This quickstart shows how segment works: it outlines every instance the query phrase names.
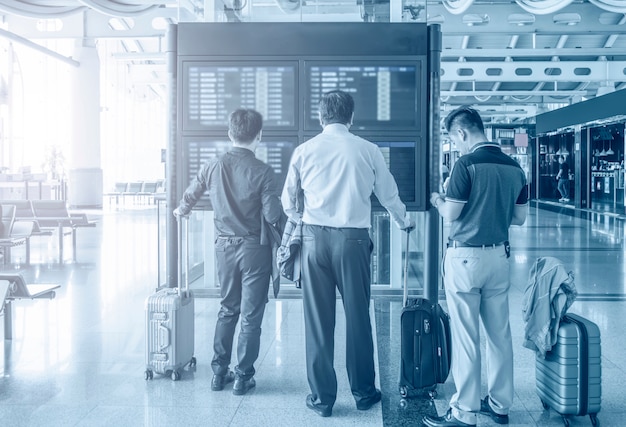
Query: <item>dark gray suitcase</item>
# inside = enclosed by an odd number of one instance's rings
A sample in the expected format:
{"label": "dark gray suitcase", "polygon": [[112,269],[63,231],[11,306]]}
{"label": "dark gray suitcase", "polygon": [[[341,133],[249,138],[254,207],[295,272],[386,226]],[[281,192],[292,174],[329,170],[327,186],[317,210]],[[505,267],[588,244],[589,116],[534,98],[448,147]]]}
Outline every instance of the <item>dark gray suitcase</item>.
{"label": "dark gray suitcase", "polygon": [[565,426],[569,426],[568,416],[572,415],[581,416],[589,415],[593,426],[598,425],[597,415],[601,407],[601,341],[599,328],[595,323],[578,315],[568,314],[560,321],[556,345],[546,355],[545,359],[540,356],[536,357],[536,389],[545,410],[551,408],[562,415]]}
{"label": "dark gray suitcase", "polygon": [[[181,289],[183,281],[181,262],[178,267],[178,287],[161,289],[148,297],[145,304],[146,324],[146,363],[145,380],[152,379],[154,372],[163,375],[171,374],[171,379],[175,381],[179,379],[183,368],[188,364],[192,367],[197,364],[194,355],[194,299],[189,290],[188,275],[188,225],[186,239],[187,249],[185,257],[185,290]],[[179,258],[183,258],[182,247],[182,223],[187,219],[179,219],[178,224],[178,236]]]}

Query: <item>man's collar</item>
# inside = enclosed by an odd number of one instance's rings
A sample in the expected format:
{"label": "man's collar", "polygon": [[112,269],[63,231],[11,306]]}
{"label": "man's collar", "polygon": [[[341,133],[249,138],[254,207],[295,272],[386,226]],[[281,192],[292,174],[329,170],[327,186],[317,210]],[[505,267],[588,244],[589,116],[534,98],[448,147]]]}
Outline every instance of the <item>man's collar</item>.
{"label": "man's collar", "polygon": [[330,133],[345,132],[349,132],[349,128],[344,124],[340,123],[333,123],[327,125],[323,128],[323,132],[325,133],[332,132]]}
{"label": "man's collar", "polygon": [[498,143],[487,141],[483,141],[485,142],[481,142],[474,145],[470,148],[469,152],[474,152],[479,149],[481,148],[488,147],[495,147],[500,148],[500,146]]}
{"label": "man's collar", "polygon": [[254,151],[249,148],[242,146],[237,146],[233,145],[230,151],[234,151],[245,154],[248,153],[254,154]]}

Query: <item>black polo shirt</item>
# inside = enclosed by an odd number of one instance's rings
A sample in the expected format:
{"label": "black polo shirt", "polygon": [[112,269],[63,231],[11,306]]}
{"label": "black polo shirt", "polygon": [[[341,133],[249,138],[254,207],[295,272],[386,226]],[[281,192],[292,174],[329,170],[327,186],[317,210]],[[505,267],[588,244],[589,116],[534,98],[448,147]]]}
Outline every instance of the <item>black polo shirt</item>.
{"label": "black polo shirt", "polygon": [[455,164],[450,176],[449,184],[446,193],[446,200],[465,204],[460,216],[451,223],[450,239],[474,245],[501,243],[508,240],[508,232],[513,216],[515,205],[525,205],[528,201],[528,192],[525,172],[515,160],[502,152],[498,144],[486,142],[474,146],[471,152],[460,157]]}

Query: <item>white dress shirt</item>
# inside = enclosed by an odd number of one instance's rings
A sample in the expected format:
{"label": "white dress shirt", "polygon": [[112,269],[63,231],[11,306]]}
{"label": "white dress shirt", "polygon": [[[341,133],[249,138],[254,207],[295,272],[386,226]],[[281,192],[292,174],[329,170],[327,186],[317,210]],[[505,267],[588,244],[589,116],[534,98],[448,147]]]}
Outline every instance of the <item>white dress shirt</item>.
{"label": "white dress shirt", "polygon": [[341,228],[371,228],[371,204],[370,197],[373,192],[381,203],[388,211],[400,229],[411,225],[405,206],[400,200],[396,183],[387,166],[380,150],[375,144],[350,133],[347,126],[342,124],[331,124],[324,127],[323,132],[296,148],[292,156],[281,199],[286,215],[297,221],[301,216],[296,210],[296,198],[299,182],[304,194],[304,209],[302,220],[304,224],[327,226]]}

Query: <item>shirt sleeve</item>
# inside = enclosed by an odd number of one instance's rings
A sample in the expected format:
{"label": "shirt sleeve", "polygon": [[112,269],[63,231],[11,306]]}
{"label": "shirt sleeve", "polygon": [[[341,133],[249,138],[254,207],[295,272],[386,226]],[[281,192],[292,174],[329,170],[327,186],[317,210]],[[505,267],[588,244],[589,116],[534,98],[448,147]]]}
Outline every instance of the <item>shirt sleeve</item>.
{"label": "shirt sleeve", "polygon": [[263,179],[263,185],[261,197],[262,203],[262,211],[264,219],[270,224],[276,224],[279,220],[282,212],[282,208],[279,196],[278,186],[275,174],[272,168],[268,167]]}
{"label": "shirt sleeve", "polygon": [[207,177],[209,176],[210,164],[206,162],[185,191],[179,205],[180,209],[184,215],[187,215],[206,191],[208,187]]}
{"label": "shirt sleeve", "polygon": [[458,202],[466,203],[469,199],[471,188],[471,181],[468,170],[462,163],[460,159],[454,166],[450,175],[449,183],[446,192],[446,199]]}
{"label": "shirt sleeve", "polygon": [[400,228],[407,228],[410,224],[410,218],[406,211],[406,206],[402,202],[399,196],[397,185],[385,162],[382,152],[376,147],[373,151],[373,159],[375,179],[373,191],[381,204],[389,213],[396,224]]}
{"label": "shirt sleeve", "polygon": [[299,170],[297,166],[299,155],[299,151],[297,148],[292,156],[289,166],[287,175],[281,196],[282,207],[286,215],[297,223],[301,219],[302,213],[298,212],[297,197],[300,185],[299,186],[300,179]]}

